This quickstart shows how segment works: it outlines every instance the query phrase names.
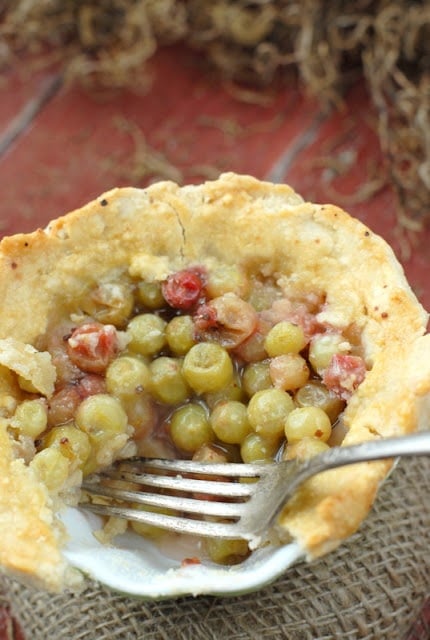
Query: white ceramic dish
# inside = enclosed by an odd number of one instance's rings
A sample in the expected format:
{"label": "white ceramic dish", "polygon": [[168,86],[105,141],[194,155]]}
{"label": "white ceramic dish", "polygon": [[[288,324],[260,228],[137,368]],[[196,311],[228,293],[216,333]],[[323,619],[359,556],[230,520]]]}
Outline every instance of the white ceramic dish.
{"label": "white ceramic dish", "polygon": [[203,594],[233,595],[256,590],[273,581],[303,556],[303,552],[297,544],[288,544],[280,547],[270,546],[254,551],[248,559],[241,564],[225,568],[205,560],[200,564],[183,564],[184,558],[196,556],[198,551],[197,542],[185,537],[160,547],[129,532],[116,538],[114,545],[106,545],[99,542],[92,532],[100,528],[100,520],[91,514],[86,514],[75,508],[68,508],[63,514],[62,518],[70,537],[65,552],[68,561],[75,567],[90,577],[113,589],[130,595],[153,599]]}

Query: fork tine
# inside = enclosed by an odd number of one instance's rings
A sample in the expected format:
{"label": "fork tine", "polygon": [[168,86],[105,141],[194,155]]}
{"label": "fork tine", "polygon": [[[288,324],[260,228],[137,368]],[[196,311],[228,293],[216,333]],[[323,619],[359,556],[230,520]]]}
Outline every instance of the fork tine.
{"label": "fork tine", "polygon": [[[142,522],[181,533],[230,539],[245,538],[253,545],[260,537],[258,532],[264,528],[271,509],[271,502],[268,498],[268,492],[273,485],[272,478],[273,466],[265,464],[218,464],[184,461],[144,460],[143,469],[153,469],[154,473],[141,472],[142,459],[126,460],[86,479],[81,487],[91,496],[98,496],[125,502],[124,506],[114,502],[102,504],[97,502],[81,502],[81,507],[100,515],[111,516]],[[184,516],[146,511],[135,506],[139,503],[169,509],[175,512],[182,512]],[[129,482],[141,487],[154,488],[173,493],[169,495],[121,487],[123,482]],[[204,476],[220,476],[231,480],[184,478],[179,470]],[[238,481],[241,476],[255,479],[255,482],[242,483]],[[182,497],[183,492],[197,493],[197,497]],[[206,520],[206,516],[224,519],[223,522]],[[249,508],[253,501],[258,514],[256,518],[254,508],[250,513]],[[217,500],[203,500],[204,495],[214,496]],[[162,471],[175,474],[162,476]],[[231,477],[230,468],[237,474]],[[222,502],[223,496],[229,502]]]}
{"label": "fork tine", "polygon": [[[122,480],[146,486],[156,487],[161,489],[177,491],[196,492],[212,495],[232,497],[248,497],[253,491],[252,484],[233,482],[226,482],[214,480],[201,480],[179,476],[168,476],[154,475],[147,473],[134,473],[118,471],[100,475],[105,475],[111,479]],[[92,482],[88,479],[85,484],[85,489],[91,489]]]}
{"label": "fork tine", "polygon": [[[255,496],[262,479],[269,473],[269,465],[203,463],[190,461],[176,461],[138,458],[119,462],[110,468],[87,478],[81,488],[91,497],[99,496],[128,503],[122,506],[113,502],[106,504],[94,502],[81,502],[80,507],[99,515],[114,516],[146,523],[181,533],[231,539],[248,536],[248,532],[240,525],[250,498]],[[132,505],[141,504],[169,509],[175,512],[182,512],[183,516],[140,510]],[[138,489],[130,490],[121,486],[125,481],[144,487],[160,489],[164,492],[171,491],[172,495],[164,493],[152,493]],[[239,477],[254,478],[257,482],[245,483],[238,483]],[[180,473],[198,474],[200,479],[185,477]],[[181,493],[197,493],[199,497],[182,497]],[[224,519],[224,522],[205,520],[206,516]],[[203,495],[214,496],[217,500],[203,500]],[[221,479],[204,479],[205,476],[226,478],[227,482]],[[173,475],[160,475],[167,472]],[[222,501],[223,496],[228,502]]]}
{"label": "fork tine", "polygon": [[[115,516],[144,523],[177,532],[206,537],[220,537],[228,539],[235,539],[241,536],[236,522],[213,522],[201,520],[193,520],[184,517],[161,514],[114,506],[90,503],[86,503],[79,505],[83,508],[99,515],[110,516]],[[247,537],[246,532],[242,537]]]}
{"label": "fork tine", "polygon": [[219,476],[228,475],[228,477],[258,477],[267,471],[267,465],[263,464],[254,464],[232,463],[211,463],[188,460],[168,460],[148,458],[133,458],[135,459],[122,460],[115,464],[114,469],[129,471],[138,468],[139,473],[156,470],[167,472],[184,473],[193,473]]}
{"label": "fork tine", "polygon": [[91,495],[102,496],[114,499],[126,501],[130,503],[141,504],[197,514],[215,516],[235,518],[238,519],[241,515],[241,505],[245,505],[246,503],[210,501],[193,498],[188,498],[176,495],[154,494],[143,492],[130,491],[114,487],[84,483],[83,488]]}

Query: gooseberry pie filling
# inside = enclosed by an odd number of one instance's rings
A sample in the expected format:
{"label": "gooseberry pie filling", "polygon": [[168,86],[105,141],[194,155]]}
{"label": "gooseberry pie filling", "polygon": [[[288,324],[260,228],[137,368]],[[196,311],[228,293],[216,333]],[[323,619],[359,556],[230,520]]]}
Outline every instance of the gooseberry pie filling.
{"label": "gooseberry pie filling", "polygon": [[[75,303],[75,309],[37,341],[38,349],[49,353],[57,373],[53,395],[46,401],[30,393],[17,407],[10,423],[20,425],[18,440],[25,434],[34,438],[34,454],[29,462],[52,492],[60,493],[80,482],[80,478],[105,467],[117,459],[138,455],[223,462],[264,462],[315,455],[342,440],[343,430],[339,416],[366,374],[359,333],[352,324],[342,331],[319,319],[325,308],[324,292],[310,292],[299,299],[289,298],[275,280],[249,277],[238,267],[192,265],[173,272],[160,282],[127,278],[98,285]],[[234,562],[248,554],[247,542],[206,540],[204,546],[211,559],[224,563]],[[157,529],[134,521],[129,524],[136,533],[154,538],[164,533]],[[117,523],[118,532],[126,525]]]}

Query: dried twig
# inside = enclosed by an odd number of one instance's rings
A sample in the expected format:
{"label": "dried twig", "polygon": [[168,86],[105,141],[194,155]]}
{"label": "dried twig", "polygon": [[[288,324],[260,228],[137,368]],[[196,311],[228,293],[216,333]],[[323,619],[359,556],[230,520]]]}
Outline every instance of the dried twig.
{"label": "dried twig", "polygon": [[141,129],[133,122],[121,117],[116,117],[114,121],[117,128],[129,134],[132,138],[134,146],[133,154],[129,163],[125,163],[122,168],[121,173],[133,184],[138,184],[145,180],[151,179],[163,179],[172,180],[178,183],[183,183],[183,172],[169,161],[163,153],[155,149],[149,145]]}

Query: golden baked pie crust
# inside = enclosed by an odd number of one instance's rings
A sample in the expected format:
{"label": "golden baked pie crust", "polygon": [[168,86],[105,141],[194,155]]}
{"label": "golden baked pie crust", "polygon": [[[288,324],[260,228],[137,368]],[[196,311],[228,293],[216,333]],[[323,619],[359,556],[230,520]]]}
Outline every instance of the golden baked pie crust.
{"label": "golden baked pie crust", "polygon": [[[159,279],[186,265],[239,264],[247,273],[276,278],[289,295],[325,293],[324,321],[342,329],[353,323],[361,333],[365,360],[370,371],[349,402],[343,418],[348,429],[344,445],[380,436],[399,435],[415,430],[430,387],[430,335],[424,335],[428,317],[413,294],[391,249],[382,239],[335,206],[306,203],[287,185],[275,185],[230,173],[204,185],[180,187],[170,182],[161,182],[143,190],[131,188],[113,189],[87,205],[50,223],[47,229],[3,238],[0,247],[0,362],[17,371],[6,352],[9,339],[31,346],[63,317],[78,299],[99,282],[110,281],[123,275]],[[61,529],[56,526],[52,500],[31,469],[15,458],[5,419],[0,426],[0,562],[5,572],[37,581],[50,589],[59,589],[71,578],[61,554]],[[355,531],[365,517],[391,464],[380,462],[328,472],[308,482],[286,508],[280,521],[284,539],[296,538],[310,558],[325,553]],[[7,386],[7,377],[0,368],[0,391]]]}

